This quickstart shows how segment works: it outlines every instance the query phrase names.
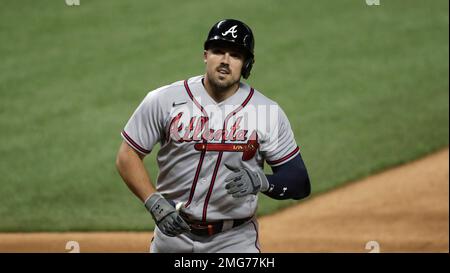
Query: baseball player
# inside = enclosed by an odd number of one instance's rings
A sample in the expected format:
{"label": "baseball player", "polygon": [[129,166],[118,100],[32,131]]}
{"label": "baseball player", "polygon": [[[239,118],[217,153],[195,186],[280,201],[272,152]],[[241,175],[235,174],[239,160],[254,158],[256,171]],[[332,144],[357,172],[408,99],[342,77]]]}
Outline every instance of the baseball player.
{"label": "baseball player", "polygon": [[[149,92],[130,118],[121,134],[123,139],[117,155],[116,166],[125,183],[144,204],[156,223],[154,237],[150,246],[150,252],[260,252],[258,237],[258,223],[255,217],[259,192],[275,199],[301,199],[310,195],[310,184],[307,172],[288,120],[279,105],[242,81],[241,77],[247,79],[254,63],[254,37],[250,28],[243,22],[232,19],[218,21],[211,29],[204,44],[205,74],[170,84]],[[155,190],[143,163],[144,157],[149,154],[158,142],[161,146],[156,158],[159,169]],[[274,175],[265,175],[263,171],[264,160],[271,166]]]}

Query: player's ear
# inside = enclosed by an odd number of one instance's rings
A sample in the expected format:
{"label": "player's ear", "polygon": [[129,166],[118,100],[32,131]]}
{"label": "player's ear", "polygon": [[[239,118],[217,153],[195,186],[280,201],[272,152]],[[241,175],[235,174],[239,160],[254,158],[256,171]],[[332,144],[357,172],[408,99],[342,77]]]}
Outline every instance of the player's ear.
{"label": "player's ear", "polygon": [[207,61],[207,57],[208,51],[206,50],[204,50],[203,59],[204,57],[204,62],[206,65]]}

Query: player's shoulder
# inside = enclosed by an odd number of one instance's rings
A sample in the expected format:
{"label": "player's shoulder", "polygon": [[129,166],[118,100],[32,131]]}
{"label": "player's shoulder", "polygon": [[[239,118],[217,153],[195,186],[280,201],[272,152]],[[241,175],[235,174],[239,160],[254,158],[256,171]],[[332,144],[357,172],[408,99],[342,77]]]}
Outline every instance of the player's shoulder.
{"label": "player's shoulder", "polygon": [[241,83],[245,89],[249,90],[253,89],[253,93],[251,101],[253,104],[260,105],[272,105],[278,107],[279,107],[279,104],[275,101],[271,99],[265,95],[260,91],[254,87],[242,82]]}
{"label": "player's shoulder", "polygon": [[148,94],[150,94],[156,96],[166,97],[172,95],[179,95],[179,93],[183,92],[184,88],[183,81],[178,81],[171,83],[157,88],[149,91]]}
{"label": "player's shoulder", "polygon": [[282,118],[282,119],[286,119],[287,117],[281,105],[274,100],[271,99],[255,88],[249,86],[245,84],[249,90],[253,89],[253,95],[251,101],[250,99],[250,103],[254,106],[259,107],[257,106],[262,106],[266,107],[264,111],[270,111],[271,115],[270,116],[275,119]]}
{"label": "player's shoulder", "polygon": [[159,103],[164,104],[164,102],[169,102],[181,97],[186,96],[186,93],[183,80],[180,80],[160,87],[149,91],[148,92],[145,99],[150,100],[157,100]]}

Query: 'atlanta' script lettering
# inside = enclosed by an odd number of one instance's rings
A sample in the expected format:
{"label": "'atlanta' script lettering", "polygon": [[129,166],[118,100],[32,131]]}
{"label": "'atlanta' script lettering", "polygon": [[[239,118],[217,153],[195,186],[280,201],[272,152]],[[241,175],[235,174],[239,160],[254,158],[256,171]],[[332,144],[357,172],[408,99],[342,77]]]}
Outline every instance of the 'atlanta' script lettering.
{"label": "'atlanta' script lettering", "polygon": [[[243,141],[247,140],[247,134],[248,130],[244,130],[240,128],[240,124],[242,117],[237,118],[235,122],[232,126],[230,130],[225,129],[221,129],[215,130],[209,128],[208,121],[208,117],[191,117],[188,125],[181,122],[181,118],[183,115],[183,111],[176,116],[172,120],[170,124],[169,133],[172,138],[177,141],[181,142],[202,141],[200,140],[213,141],[211,140],[218,141],[222,140],[229,141]],[[185,132],[180,134],[183,130]]]}

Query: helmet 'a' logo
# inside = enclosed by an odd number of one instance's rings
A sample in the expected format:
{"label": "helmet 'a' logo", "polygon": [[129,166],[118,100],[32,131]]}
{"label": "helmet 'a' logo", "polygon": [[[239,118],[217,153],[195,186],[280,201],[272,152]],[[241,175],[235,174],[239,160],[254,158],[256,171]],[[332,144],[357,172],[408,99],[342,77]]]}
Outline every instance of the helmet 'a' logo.
{"label": "helmet 'a' logo", "polygon": [[237,33],[236,35],[237,31],[237,25],[235,25],[233,26],[225,32],[221,34],[224,36],[228,35],[230,32],[233,38],[237,38]]}

